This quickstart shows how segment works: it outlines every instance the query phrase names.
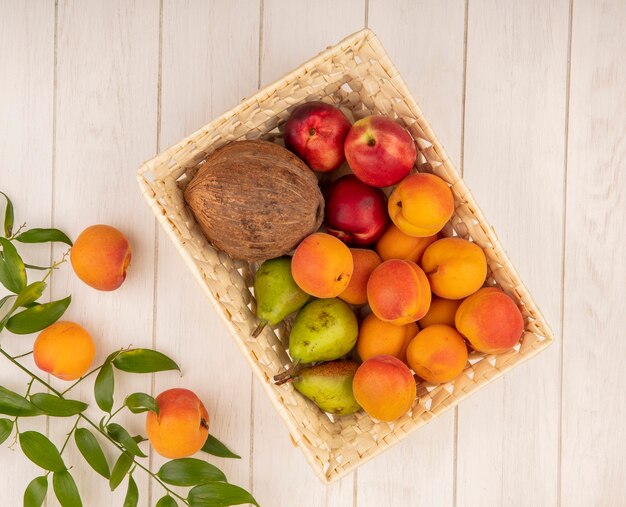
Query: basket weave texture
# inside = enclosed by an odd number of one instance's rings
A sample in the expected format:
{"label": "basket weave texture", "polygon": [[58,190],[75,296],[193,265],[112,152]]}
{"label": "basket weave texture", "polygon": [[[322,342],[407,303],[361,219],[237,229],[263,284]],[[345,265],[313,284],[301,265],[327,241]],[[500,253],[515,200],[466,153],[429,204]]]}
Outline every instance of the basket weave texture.
{"label": "basket weave texture", "polygon": [[[546,348],[553,340],[552,333],[502,248],[494,232],[438,141],[402,79],[372,31],[363,29],[325,51],[146,163],[138,170],[138,178],[143,195],[211,301],[287,426],[293,441],[303,452],[322,482],[332,482],[399,441],[498,376]],[[516,301],[524,316],[525,328],[521,342],[509,352],[495,356],[471,352],[466,370],[452,382],[437,386],[418,384],[418,397],[410,412],[392,423],[376,421],[363,412],[335,418],[324,413],[289,385],[275,386],[271,377],[292,364],[286,350],[287,331],[284,326],[265,330],[256,340],[250,336],[257,323],[252,289],[255,266],[232,258],[212,247],[203,235],[183,199],[183,190],[210,153],[229,142],[246,139],[275,139],[281,135],[279,129],[296,105],[310,100],[320,100],[342,107],[358,119],[371,114],[381,114],[392,118],[404,126],[414,138],[418,151],[416,171],[435,173],[450,184],[455,198],[455,214],[442,233],[448,236],[456,235],[474,241],[486,254],[489,270],[486,284],[499,286]]]}

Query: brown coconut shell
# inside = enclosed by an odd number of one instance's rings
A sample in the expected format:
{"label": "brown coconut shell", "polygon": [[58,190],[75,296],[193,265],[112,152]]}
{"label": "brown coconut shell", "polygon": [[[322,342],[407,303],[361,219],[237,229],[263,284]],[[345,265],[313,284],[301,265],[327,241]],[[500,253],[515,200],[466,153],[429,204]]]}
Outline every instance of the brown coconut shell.
{"label": "brown coconut shell", "polygon": [[264,141],[241,141],[231,143],[211,154],[185,189],[184,197],[206,237],[219,249],[236,258],[248,261],[258,261],[278,257],[294,249],[302,239],[318,229],[323,219],[324,201],[315,175],[299,158],[286,149],[276,144]]}

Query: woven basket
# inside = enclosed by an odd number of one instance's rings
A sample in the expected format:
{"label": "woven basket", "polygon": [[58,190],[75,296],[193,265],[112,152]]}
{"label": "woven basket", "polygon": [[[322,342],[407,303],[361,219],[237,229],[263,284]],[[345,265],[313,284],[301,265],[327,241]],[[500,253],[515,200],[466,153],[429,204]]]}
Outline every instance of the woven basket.
{"label": "woven basket", "polygon": [[[504,252],[494,232],[442,148],[396,69],[371,31],[364,30],[350,36],[244,101],[238,106],[144,164],[139,170],[138,177],[143,195],[216,309],[288,428],[293,441],[303,452],[322,482],[332,482],[399,441],[498,376],[546,348],[553,339],[550,329]],[[432,172],[450,183],[455,199],[455,214],[442,233],[472,240],[485,251],[489,268],[486,285],[498,285],[518,303],[524,317],[525,331],[519,344],[509,352],[496,356],[472,352],[464,373],[452,382],[437,386],[418,384],[418,397],[409,413],[392,423],[375,421],[362,411],[354,415],[334,418],[324,413],[288,385],[276,387],[271,377],[292,364],[286,351],[286,328],[279,326],[275,331],[268,327],[257,340],[250,337],[257,323],[252,290],[254,266],[232,258],[212,247],[202,234],[183,199],[183,189],[210,153],[227,143],[244,139],[275,139],[281,136],[279,129],[296,105],[309,100],[321,100],[349,110],[356,119],[375,113],[394,118],[412,134],[418,148],[417,171]]]}

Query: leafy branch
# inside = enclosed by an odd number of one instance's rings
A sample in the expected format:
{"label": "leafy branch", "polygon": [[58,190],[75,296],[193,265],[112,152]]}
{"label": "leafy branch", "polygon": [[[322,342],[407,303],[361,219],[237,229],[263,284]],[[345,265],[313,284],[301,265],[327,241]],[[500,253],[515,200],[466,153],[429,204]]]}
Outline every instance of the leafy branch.
{"label": "leafy branch", "polygon": [[[191,507],[218,505],[223,506],[247,503],[258,505],[249,492],[228,482],[223,472],[208,462],[194,458],[181,458],[168,461],[155,473],[141,462],[148,457],[139,445],[147,439],[140,435],[133,436],[121,425],[111,420],[125,408],[134,414],[152,411],[159,415],[158,403],[148,394],[139,392],[128,395],[121,406],[113,410],[115,382],[115,373],[147,374],[180,369],[174,361],[158,351],[141,348],[115,350],[102,363],[80,377],[64,390],[59,390],[18,361],[33,351],[11,356],[0,344],[0,355],[30,377],[23,396],[0,385],[0,414],[14,418],[0,418],[0,445],[15,432],[15,440],[26,457],[46,472],[29,482],[24,495],[24,506],[40,507],[47,496],[50,475],[55,496],[63,507],[82,506],[78,488],[62,455],[72,439],[84,459],[94,471],[109,481],[110,489],[114,490],[128,477],[124,507],[138,505],[139,491],[132,474],[138,469],[144,471],[163,488],[165,494],[157,503],[157,507],[177,506],[178,502]],[[66,312],[72,296],[45,303],[38,302],[47,286],[46,281],[59,266],[66,262],[69,251],[47,268],[24,263],[14,243],[36,243],[59,242],[72,246],[70,238],[58,229],[25,229],[26,223],[14,232],[14,207],[5,193],[0,193],[7,201],[3,223],[4,236],[0,235],[0,283],[11,293],[0,299],[0,330],[20,334],[37,333],[55,322]],[[49,438],[36,431],[21,431],[17,425],[20,418],[37,416],[74,417],[74,421],[59,450]],[[97,373],[94,385],[94,399],[104,415],[97,423],[85,414],[88,404],[66,396],[85,379]],[[208,454],[231,458],[240,458],[210,434],[202,450]],[[111,469],[96,435],[105,440],[120,453]],[[41,280],[28,283],[27,269],[46,272]],[[35,382],[49,392],[31,393]],[[171,486],[190,488],[185,497]]]}

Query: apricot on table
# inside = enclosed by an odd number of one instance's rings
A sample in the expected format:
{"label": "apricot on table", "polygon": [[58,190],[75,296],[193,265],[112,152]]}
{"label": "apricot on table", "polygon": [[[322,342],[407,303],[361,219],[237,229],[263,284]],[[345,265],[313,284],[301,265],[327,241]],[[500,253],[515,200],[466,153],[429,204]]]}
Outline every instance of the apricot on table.
{"label": "apricot on table", "polygon": [[93,361],[96,351],[94,342],[90,334],[78,324],[68,321],[58,321],[42,331],[35,340],[33,350],[33,358],[38,368],[62,380],[76,380],[86,373]]}
{"label": "apricot on table", "polygon": [[485,254],[477,244],[461,238],[450,237],[438,240],[431,244],[424,253],[421,265],[429,280],[432,292],[440,297],[448,299],[462,299],[472,294],[482,287],[485,281],[487,273],[487,264]]}
{"label": "apricot on table", "polygon": [[434,324],[420,331],[410,343],[407,350],[407,359],[410,366],[420,378],[434,384],[444,383],[452,380],[462,373],[468,359],[468,350],[461,334],[451,326],[440,324]]}
{"label": "apricot on table", "polygon": [[455,318],[456,312],[463,300],[462,299],[456,300],[447,299],[436,296],[433,296],[429,310],[423,318],[419,320],[419,324],[422,329],[435,324],[443,324],[455,327]]}
{"label": "apricot on table", "polygon": [[395,357],[406,363],[406,350],[411,339],[418,333],[419,329],[416,323],[412,322],[405,325],[398,326],[381,320],[372,313],[365,317],[360,326],[356,347],[357,354],[362,361],[366,360],[379,355],[390,355]]}
{"label": "apricot on table", "polygon": [[199,398],[191,390],[180,388],[173,388],[163,392],[156,397],[159,415],[152,411],[147,413],[146,422],[146,433],[152,446],[161,456],[172,459],[188,457],[200,450],[207,440],[209,433],[209,418],[207,410]]}
{"label": "apricot on table", "polygon": [[416,263],[420,262],[424,251],[429,245],[438,239],[437,234],[431,236],[417,237],[411,236],[402,232],[396,225],[391,224],[376,243],[376,250],[383,261],[391,259],[396,259],[409,260]]}
{"label": "apricot on table", "polygon": [[350,248],[353,259],[353,272],[348,285],[338,297],[348,303],[355,305],[363,305],[367,303],[367,283],[372,272],[382,262],[378,254],[374,250]]}
{"label": "apricot on table", "polygon": [[306,237],[298,246],[293,256],[291,265],[292,275],[296,283],[302,290],[315,297],[322,298],[335,298],[345,290],[351,279],[354,267],[352,255],[349,248],[340,240],[326,233],[315,233]]}
{"label": "apricot on table", "polygon": [[419,266],[410,261],[393,259],[384,262],[374,270],[370,276],[367,286],[368,302],[374,314],[380,319],[398,325],[402,325],[417,321],[425,315],[430,307],[431,297],[431,292],[427,277]]}
{"label": "apricot on table", "polygon": [[404,233],[412,236],[421,237],[431,236],[439,232],[451,218],[454,212],[454,199],[451,189],[443,179],[433,174],[427,173],[416,173],[408,176],[398,184],[388,199],[388,209],[390,217],[396,226]]}
{"label": "apricot on table", "polygon": [[472,347],[478,351],[491,354],[503,353],[513,347],[520,340],[524,327],[524,322],[521,312],[513,300],[498,287],[483,288],[462,302],[457,311],[455,321],[458,331],[468,340]]}
{"label": "apricot on table", "polygon": [[125,280],[126,272],[131,260],[131,249],[128,240],[119,230],[107,225],[94,225],[85,229],[77,238],[70,252],[70,258],[73,269],[77,276],[86,284],[98,290],[105,291],[111,291],[120,287]]}
{"label": "apricot on table", "polygon": [[407,366],[401,360],[389,355],[379,355],[367,360],[358,368],[353,380],[353,391],[355,399],[359,404],[370,416],[383,421],[394,421],[409,411],[416,397],[416,384],[413,375]]}

